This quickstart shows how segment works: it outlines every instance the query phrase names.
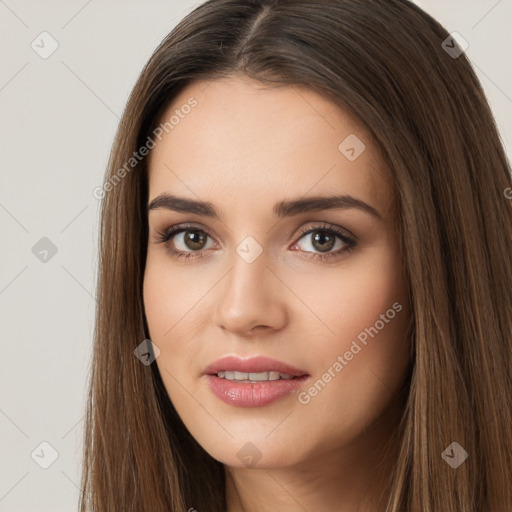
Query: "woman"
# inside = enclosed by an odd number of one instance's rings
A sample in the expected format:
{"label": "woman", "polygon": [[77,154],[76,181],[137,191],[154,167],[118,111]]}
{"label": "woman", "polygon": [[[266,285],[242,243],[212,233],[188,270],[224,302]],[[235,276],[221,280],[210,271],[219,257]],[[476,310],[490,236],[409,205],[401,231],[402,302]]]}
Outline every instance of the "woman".
{"label": "woman", "polygon": [[399,512],[512,511],[512,215],[510,167],[483,91],[461,48],[443,27],[413,4],[403,0],[287,0],[208,0],[187,16],[156,49],[135,85],[117,133],[103,190],[96,332],[86,431],[81,510],[186,511],[316,510]]}

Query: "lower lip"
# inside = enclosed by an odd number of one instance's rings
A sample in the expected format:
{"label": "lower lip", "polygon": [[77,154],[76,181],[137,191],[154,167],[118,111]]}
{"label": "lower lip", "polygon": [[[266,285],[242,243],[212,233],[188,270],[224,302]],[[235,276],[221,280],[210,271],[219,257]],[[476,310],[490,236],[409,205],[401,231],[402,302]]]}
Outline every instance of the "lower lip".
{"label": "lower lip", "polygon": [[241,407],[260,407],[271,403],[285,396],[295,392],[307,381],[310,376],[308,375],[291,379],[282,379],[271,381],[265,381],[254,383],[232,381],[212,375],[207,375],[208,384],[212,392],[220,399],[228,404]]}

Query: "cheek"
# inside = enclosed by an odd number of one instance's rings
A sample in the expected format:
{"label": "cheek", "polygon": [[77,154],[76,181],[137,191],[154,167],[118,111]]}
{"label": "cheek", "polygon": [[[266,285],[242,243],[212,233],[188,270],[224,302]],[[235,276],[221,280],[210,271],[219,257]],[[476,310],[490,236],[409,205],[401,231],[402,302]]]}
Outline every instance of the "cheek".
{"label": "cheek", "polygon": [[[333,266],[331,270],[316,273],[314,277],[306,274],[298,280],[295,276],[294,290],[299,297],[303,297],[318,321],[315,321],[317,334],[313,339],[322,339],[327,340],[320,345],[327,351],[349,349],[351,341],[363,333],[360,338],[364,339],[364,333],[378,321],[378,330],[399,333],[408,322],[407,287],[398,256],[391,246],[384,245],[368,251],[363,255],[347,258],[347,263],[337,267]],[[381,320],[381,314],[386,317]],[[313,317],[309,316],[310,322]]]}
{"label": "cheek", "polygon": [[409,358],[409,342],[407,335],[410,318],[407,288],[397,254],[387,246],[369,253],[349,267],[339,268],[339,276],[334,271],[324,279],[316,279],[314,284],[304,282],[304,291],[317,316],[332,332],[318,322],[316,327],[321,328],[325,335],[315,335],[312,328],[307,329],[312,340],[311,344],[305,348],[306,359],[311,362],[315,372],[315,379],[301,401],[307,409],[329,417],[326,421],[334,428],[338,422],[350,419],[355,430],[362,428],[371,421],[382,411],[402,382]]}
{"label": "cheek", "polygon": [[205,275],[200,279],[191,271],[184,272],[170,265],[165,255],[149,251],[144,275],[143,290],[144,308],[151,341],[160,349],[160,356],[155,360],[170,398],[176,406],[182,403],[186,406],[191,402],[184,388],[188,389],[199,375],[200,368],[197,362],[201,360],[201,334],[207,325],[201,324],[211,317],[204,310],[208,303],[203,299],[218,277]]}
{"label": "cheek", "polygon": [[164,261],[160,261],[159,255],[148,255],[144,276],[143,291],[144,308],[151,341],[159,348],[160,354],[156,361],[162,377],[169,392],[169,387],[174,382],[171,376],[179,378],[178,374],[183,368],[187,368],[187,359],[192,358],[189,354],[192,350],[191,344],[185,344],[177,342],[184,336],[181,330],[187,321],[187,309],[190,315],[191,306],[187,293],[180,292],[185,284],[180,282],[182,278],[180,272],[172,272]]}
{"label": "cheek", "polygon": [[171,292],[176,286],[172,283],[164,269],[160,270],[159,266],[154,263],[148,256],[144,277],[143,292],[144,307],[151,339],[155,341],[165,335],[172,326],[175,307],[177,302],[176,298],[176,294]]}
{"label": "cheek", "polygon": [[144,306],[149,329],[153,340],[164,339],[170,342],[176,335],[182,325],[190,321],[190,315],[194,316],[195,312],[201,309],[201,299],[209,288],[208,279],[195,279],[194,274],[188,271],[184,272],[169,264],[167,257],[163,254],[149,251],[144,274],[143,292]]}

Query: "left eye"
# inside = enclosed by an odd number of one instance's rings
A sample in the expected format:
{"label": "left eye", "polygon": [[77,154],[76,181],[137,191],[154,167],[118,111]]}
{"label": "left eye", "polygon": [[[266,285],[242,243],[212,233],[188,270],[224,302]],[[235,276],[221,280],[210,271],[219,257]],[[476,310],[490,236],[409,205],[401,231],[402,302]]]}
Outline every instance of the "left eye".
{"label": "left eye", "polygon": [[[300,240],[304,240],[307,242],[302,246],[301,250],[308,252],[318,251],[321,253],[325,253],[333,250],[342,248],[346,245],[350,245],[350,241],[345,236],[330,229],[319,229],[315,228],[307,232],[301,236]],[[307,235],[313,235],[311,236],[305,236]]]}
{"label": "left eye", "polygon": [[[338,256],[346,252],[350,252],[357,243],[338,228],[332,225],[325,225],[323,226],[314,226],[304,228],[299,234],[299,241],[295,243],[293,247],[300,245],[300,240],[305,239],[305,244],[298,248],[303,252],[312,254],[305,257],[322,260],[329,258]],[[306,235],[313,235],[307,237]]]}

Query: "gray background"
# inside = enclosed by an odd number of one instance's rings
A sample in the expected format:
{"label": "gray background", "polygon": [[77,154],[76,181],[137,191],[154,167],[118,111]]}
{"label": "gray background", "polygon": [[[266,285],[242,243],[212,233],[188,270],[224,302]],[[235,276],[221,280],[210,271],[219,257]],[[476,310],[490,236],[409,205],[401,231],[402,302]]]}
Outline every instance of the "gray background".
{"label": "gray background", "polygon": [[[85,393],[89,369],[94,316],[99,202],[91,192],[101,184],[115,130],[130,91],[140,71],[158,43],[198,1],[56,0],[50,1],[0,0],[1,65],[0,70],[0,234],[2,245],[0,271],[0,341],[0,511],[71,511],[77,508]],[[512,0],[468,1],[425,0],[416,2],[451,31],[458,31],[470,45],[466,52],[473,63],[490,102],[510,159],[512,132],[512,67],[509,60],[512,53]],[[58,49],[45,60],[30,45],[35,40],[39,52],[48,51],[51,40],[38,37],[45,30],[58,42]],[[49,246],[42,238],[46,236],[57,250],[56,254],[40,252]],[[46,470],[40,466],[52,463],[52,450],[41,442],[48,442],[59,455]]]}

